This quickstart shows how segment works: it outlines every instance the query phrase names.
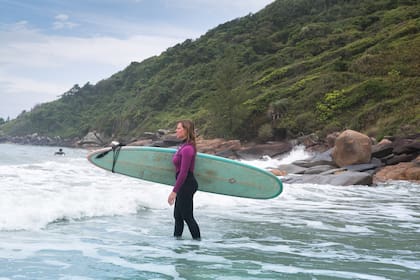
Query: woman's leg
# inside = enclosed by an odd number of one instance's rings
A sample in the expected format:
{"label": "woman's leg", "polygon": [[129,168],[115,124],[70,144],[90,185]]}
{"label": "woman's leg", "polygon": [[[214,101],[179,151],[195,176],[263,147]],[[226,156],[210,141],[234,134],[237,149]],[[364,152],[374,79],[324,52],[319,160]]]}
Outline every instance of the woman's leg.
{"label": "woman's leg", "polygon": [[186,181],[177,195],[175,206],[174,214],[175,220],[175,226],[174,235],[178,237],[182,235],[182,231],[184,226],[184,221],[186,222],[191,234],[194,239],[201,239],[200,231],[199,227],[194,217],[193,212],[193,197],[198,187],[197,183],[195,179],[192,174],[189,174]]}
{"label": "woman's leg", "polygon": [[184,224],[184,219],[183,219],[181,210],[183,206],[182,207],[182,202],[179,201],[182,201],[177,198],[179,197],[177,197],[175,202],[174,211],[175,224],[174,231],[174,236],[177,237],[181,237],[183,232]]}

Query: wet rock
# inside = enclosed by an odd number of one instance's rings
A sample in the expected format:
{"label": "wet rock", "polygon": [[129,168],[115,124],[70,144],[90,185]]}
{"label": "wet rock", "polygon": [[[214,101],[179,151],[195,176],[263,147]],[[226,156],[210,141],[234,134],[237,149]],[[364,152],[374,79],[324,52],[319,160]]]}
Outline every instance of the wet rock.
{"label": "wet rock", "polygon": [[303,167],[308,168],[320,165],[327,165],[336,166],[333,160],[331,155],[332,151],[332,149],[330,149],[322,153],[315,155],[309,159],[294,161],[293,164],[299,166]]}
{"label": "wet rock", "polygon": [[371,174],[364,172],[360,172],[346,171],[337,174],[325,175],[305,175],[286,177],[282,180],[286,183],[292,183],[294,184],[299,183],[322,184],[334,185],[339,186],[362,185],[371,185],[373,182],[373,177]]}

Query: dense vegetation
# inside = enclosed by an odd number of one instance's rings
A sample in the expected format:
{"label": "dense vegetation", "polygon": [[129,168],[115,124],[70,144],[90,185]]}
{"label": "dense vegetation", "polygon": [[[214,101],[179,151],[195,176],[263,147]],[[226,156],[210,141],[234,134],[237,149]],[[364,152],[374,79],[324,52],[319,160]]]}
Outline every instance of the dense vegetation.
{"label": "dense vegetation", "polygon": [[171,48],[159,55],[140,62],[132,62],[126,69],[94,85],[75,86],[55,101],[39,105],[0,126],[3,132],[13,136],[37,133],[50,136],[77,137],[83,136],[89,131],[95,130],[116,138],[138,137],[146,131],[172,127],[179,118],[193,118],[202,133],[209,137],[219,137],[249,139],[266,139],[317,132],[322,135],[347,128],[358,130],[377,137],[417,132],[420,125],[420,97],[420,3],[414,0],[278,0],[259,12],[219,25],[196,40],[188,40]]}

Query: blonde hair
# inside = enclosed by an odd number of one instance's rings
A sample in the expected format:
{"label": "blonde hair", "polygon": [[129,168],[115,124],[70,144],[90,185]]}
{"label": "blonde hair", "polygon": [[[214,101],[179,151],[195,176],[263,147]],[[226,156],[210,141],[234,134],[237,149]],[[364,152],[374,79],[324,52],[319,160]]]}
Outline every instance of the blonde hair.
{"label": "blonde hair", "polygon": [[177,122],[179,123],[177,124],[181,124],[182,126],[186,131],[186,139],[185,139],[187,143],[191,143],[196,149],[196,141],[195,128],[194,123],[190,120],[181,120]]}

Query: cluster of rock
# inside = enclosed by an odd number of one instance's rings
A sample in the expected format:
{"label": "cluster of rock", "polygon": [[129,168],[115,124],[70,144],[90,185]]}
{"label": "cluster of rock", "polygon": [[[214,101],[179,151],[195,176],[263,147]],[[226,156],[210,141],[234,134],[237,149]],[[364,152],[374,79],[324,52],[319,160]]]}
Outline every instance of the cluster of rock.
{"label": "cluster of rock", "polygon": [[[324,142],[323,151],[318,147],[317,151],[313,157],[309,159],[296,161],[291,164],[276,166],[269,169],[276,176],[282,176],[283,181],[290,183],[306,183],[339,185],[343,186],[352,185],[371,185],[379,181],[394,180],[408,180],[420,182],[420,135],[402,138],[386,138],[379,143],[364,134],[351,130],[347,130],[343,132],[331,134],[323,141],[306,137],[306,144],[310,146],[315,143]],[[197,142],[198,151],[234,159],[257,159],[267,156],[274,158],[281,156],[292,150],[293,146],[290,142],[271,142],[263,144],[250,143],[244,144],[237,140],[212,139],[208,140],[199,138]],[[130,145],[142,145],[164,147],[172,147],[179,144],[179,140],[174,135],[162,131],[148,135],[152,137],[130,143]]]}
{"label": "cluster of rock", "polygon": [[[322,141],[311,136],[297,140],[312,151],[316,151],[314,156],[308,159],[296,161],[290,164],[270,167],[269,171],[278,176],[282,176],[283,181],[289,183],[306,183],[339,185],[343,186],[350,185],[371,185],[378,181],[397,180],[407,180],[420,182],[420,134],[402,138],[396,138],[388,137],[378,143],[366,135],[350,130],[332,134]],[[198,137],[197,146],[199,152],[211,154],[234,159],[260,159],[266,156],[273,158],[279,157],[292,150],[294,144],[288,141],[280,142],[269,142],[264,144],[248,143],[242,143],[238,140],[212,139],[208,140]],[[9,142],[22,144],[72,147],[93,148],[106,146],[112,141],[94,130],[81,139],[64,139],[60,137],[48,137],[35,134],[19,137],[1,136],[0,142]],[[139,146],[175,147],[181,143],[170,131],[161,129],[153,133],[146,133],[139,139],[133,139],[123,144]]]}
{"label": "cluster of rock", "polygon": [[72,147],[77,140],[73,139],[66,139],[59,136],[52,137],[39,135],[38,133],[22,136],[1,136],[0,139],[0,143],[12,143],[26,145],[52,146],[59,146]]}
{"label": "cluster of rock", "polygon": [[[347,130],[341,133],[334,133],[330,135],[323,141],[307,136],[301,143],[305,144],[309,149],[317,151],[314,156],[308,159],[296,161],[291,164],[276,166],[269,169],[274,175],[281,176],[283,181],[289,183],[306,183],[339,185],[343,186],[352,185],[371,185],[378,181],[395,180],[408,180],[420,182],[420,135],[402,138],[386,138],[378,143],[366,135],[352,130]],[[294,144],[288,141],[282,142],[271,142],[263,144],[249,143],[242,144],[239,140],[211,139],[207,140],[199,137],[197,141],[197,147],[199,152],[211,154],[234,159],[259,159],[266,155],[272,158],[279,157],[292,150]],[[141,139],[128,141],[127,145],[165,147],[175,147],[181,143],[170,131],[161,129],[156,132],[145,133]],[[95,132],[90,132],[82,139],[77,142],[77,146],[90,147],[103,146],[110,141]],[[325,144],[318,146],[320,142]],[[319,148],[314,148],[316,144]]]}
{"label": "cluster of rock", "polygon": [[347,130],[338,135],[329,137],[334,139],[333,146],[323,153],[319,153],[309,159],[296,161],[291,164],[278,166],[271,170],[275,175],[284,176],[283,181],[290,183],[306,183],[339,185],[343,186],[352,185],[371,185],[376,182],[390,180],[407,180],[420,182],[420,136],[416,135],[411,137],[403,138],[385,139],[376,144],[368,136],[352,130]]}

